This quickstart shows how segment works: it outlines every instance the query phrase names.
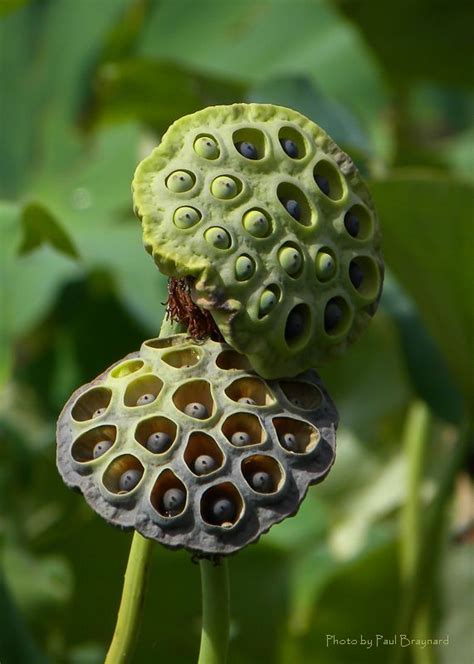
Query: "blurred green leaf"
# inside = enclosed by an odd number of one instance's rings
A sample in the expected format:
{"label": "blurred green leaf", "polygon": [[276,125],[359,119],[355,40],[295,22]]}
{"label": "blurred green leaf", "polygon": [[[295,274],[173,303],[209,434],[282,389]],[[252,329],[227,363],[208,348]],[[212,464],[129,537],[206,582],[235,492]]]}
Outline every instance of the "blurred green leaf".
{"label": "blurred green leaf", "polygon": [[36,203],[30,203],[22,209],[21,220],[23,235],[19,249],[19,255],[25,255],[43,244],[49,244],[66,255],[73,258],[78,258],[78,253],[70,237],[61,226],[59,222],[41,205]]}
{"label": "blurred green leaf", "polygon": [[472,34],[472,26],[474,22],[474,5],[470,3],[462,3],[454,7],[448,7],[444,0],[400,0],[396,3],[368,2],[364,0],[337,0],[336,4],[360,27],[367,41],[377,54],[392,78],[404,87],[411,81],[423,78],[446,81],[462,85],[472,85],[473,79],[468,67],[461,64],[471,62],[474,58]]}
{"label": "blurred green leaf", "polygon": [[388,264],[404,288],[415,300],[422,316],[434,337],[438,342],[454,378],[468,401],[474,394],[474,374],[469,368],[472,361],[472,336],[474,312],[471,304],[474,264],[470,250],[472,238],[472,214],[474,202],[474,186],[465,182],[412,172],[400,171],[389,179],[372,183],[372,190],[381,219],[384,242],[384,251]]}
{"label": "blurred green leaf", "polygon": [[318,124],[336,141],[348,149],[352,148],[358,150],[366,156],[371,150],[370,141],[354,115],[341,104],[321,94],[313,83],[308,78],[302,77],[272,79],[252,88],[248,96],[250,101],[264,103],[270,103],[295,109],[308,117]]}

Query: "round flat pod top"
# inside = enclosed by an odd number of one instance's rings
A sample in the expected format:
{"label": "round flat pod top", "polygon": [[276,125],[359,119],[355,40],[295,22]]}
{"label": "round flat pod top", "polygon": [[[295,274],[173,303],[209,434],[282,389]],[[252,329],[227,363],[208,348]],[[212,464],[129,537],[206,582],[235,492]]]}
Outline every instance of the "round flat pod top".
{"label": "round flat pod top", "polygon": [[296,374],[340,355],[365,329],[376,310],[382,289],[383,273],[378,219],[369,193],[352,161],[319,126],[296,111],[268,104],[237,104],[211,107],[179,119],[168,130],[159,146],[137,167],[133,182],[134,208],[143,225],[144,243],[160,270],[173,279],[187,279],[194,304],[209,312],[226,342],[246,356],[263,377],[272,378]]}

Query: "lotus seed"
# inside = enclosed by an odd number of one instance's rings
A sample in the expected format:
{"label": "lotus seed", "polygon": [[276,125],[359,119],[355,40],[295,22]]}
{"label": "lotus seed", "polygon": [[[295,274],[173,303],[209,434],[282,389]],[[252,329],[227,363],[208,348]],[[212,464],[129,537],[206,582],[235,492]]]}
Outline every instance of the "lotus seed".
{"label": "lotus seed", "polygon": [[242,397],[238,399],[238,403],[240,403],[248,405],[256,405],[256,401],[249,397]]}
{"label": "lotus seed", "polygon": [[343,314],[341,308],[337,302],[333,301],[329,301],[326,307],[324,315],[324,326],[327,333],[335,329],[342,320]]}
{"label": "lotus seed", "polygon": [[264,471],[258,471],[253,474],[250,480],[250,484],[256,491],[264,493],[270,493],[273,489],[273,483],[270,474]]}
{"label": "lotus seed", "polygon": [[111,448],[112,444],[112,442],[107,440],[103,440],[96,443],[93,449],[93,457],[94,459],[98,458],[104,454]]}
{"label": "lotus seed", "polygon": [[271,289],[267,288],[263,292],[260,298],[259,307],[259,316],[262,317],[266,315],[274,308],[277,303],[277,297],[275,293]]}
{"label": "lotus seed", "polygon": [[178,170],[173,173],[167,178],[166,183],[167,188],[171,191],[175,193],[180,193],[188,191],[193,187],[195,180],[194,176],[189,173],[185,171]]}
{"label": "lotus seed", "polygon": [[214,458],[208,455],[203,454],[197,457],[194,463],[194,472],[199,476],[207,474],[211,472],[216,468],[217,464]]}
{"label": "lotus seed", "polygon": [[298,451],[298,445],[296,437],[293,433],[288,432],[283,435],[283,444],[285,448],[291,451],[296,452]]}
{"label": "lotus seed", "polygon": [[251,440],[250,435],[246,432],[236,432],[232,434],[231,440],[232,444],[238,447],[242,447],[250,444]]}
{"label": "lotus seed", "polygon": [[162,500],[162,505],[165,512],[167,516],[173,516],[179,513],[183,510],[186,500],[186,495],[183,489],[177,488],[169,488],[164,494]]}
{"label": "lotus seed", "polygon": [[163,432],[155,432],[149,436],[146,443],[146,447],[150,452],[157,453],[161,453],[165,451],[169,446],[171,442],[171,437],[167,433]]}
{"label": "lotus seed", "polygon": [[128,492],[135,488],[139,482],[142,476],[142,471],[135,469],[129,469],[123,473],[120,477],[119,482],[119,488],[121,491]]}
{"label": "lotus seed", "polygon": [[177,228],[184,230],[190,228],[196,224],[201,218],[201,214],[195,209],[191,207],[184,206],[177,209],[174,214],[173,218],[173,222]]}
{"label": "lotus seed", "polygon": [[105,413],[106,409],[105,407],[101,407],[101,408],[95,410],[92,415],[92,420],[101,416]]}
{"label": "lotus seed", "polygon": [[140,396],[137,400],[136,405],[139,406],[147,405],[147,404],[151,403],[156,399],[156,395],[155,395],[151,393],[147,393]]}
{"label": "lotus seed", "polygon": [[335,260],[332,255],[324,251],[320,251],[316,257],[316,273],[319,280],[324,282],[329,280],[335,275],[336,269],[336,264]]}
{"label": "lotus seed", "polygon": [[291,399],[291,403],[296,407],[299,408],[303,408],[304,406],[302,400],[296,397],[295,397]]}
{"label": "lotus seed", "polygon": [[265,215],[260,210],[250,210],[243,216],[243,225],[246,231],[253,236],[259,238],[265,237],[269,234],[270,224]]}
{"label": "lotus seed", "polygon": [[287,320],[285,328],[285,339],[289,342],[293,341],[299,337],[300,337],[305,327],[305,317],[301,311],[297,309],[293,309],[290,313]]}
{"label": "lotus seed", "polygon": [[235,513],[235,509],[234,505],[230,499],[226,498],[220,498],[213,503],[211,510],[212,515],[216,521],[220,522],[224,522],[231,521],[234,517]]}
{"label": "lotus seed", "polygon": [[207,408],[204,404],[196,402],[191,402],[186,405],[184,411],[186,415],[193,417],[197,419],[206,419],[209,417]]}
{"label": "lotus seed", "polygon": [[315,181],[319,188],[326,196],[330,196],[330,186],[328,178],[323,175],[317,174],[314,177]]}
{"label": "lotus seed", "polygon": [[364,279],[364,273],[362,269],[358,263],[352,260],[349,267],[349,273],[350,279],[354,287],[357,289],[360,287]]}
{"label": "lotus seed", "polygon": [[231,244],[231,240],[230,236],[227,231],[222,228],[218,227],[211,227],[206,231],[204,236],[207,242],[211,245],[218,249],[225,249],[229,248]]}
{"label": "lotus seed", "polygon": [[233,178],[226,176],[219,176],[212,181],[211,188],[211,192],[216,198],[225,200],[234,198],[238,193],[238,187],[237,183]]}
{"label": "lotus seed", "polygon": [[203,136],[196,139],[193,146],[196,153],[203,158],[211,160],[215,159],[219,156],[220,152],[217,142],[212,138],[207,136]]}
{"label": "lotus seed", "polygon": [[246,158],[254,160],[258,159],[258,155],[257,151],[255,147],[252,143],[245,141],[239,143],[237,142],[236,147],[239,153]]}
{"label": "lotus seed", "polygon": [[281,266],[288,274],[292,276],[296,275],[299,271],[302,265],[302,256],[298,250],[292,247],[284,247],[279,251],[278,258]]}
{"label": "lotus seed", "polygon": [[296,220],[299,221],[301,218],[301,208],[299,202],[293,199],[290,199],[284,202],[284,206],[289,214]]}
{"label": "lotus seed", "polygon": [[290,157],[296,159],[299,155],[299,151],[297,145],[293,140],[289,139],[280,139],[280,143],[285,153]]}
{"label": "lotus seed", "polygon": [[249,279],[254,274],[255,270],[255,264],[253,260],[249,257],[244,255],[239,257],[236,262],[235,267],[235,274],[238,281],[244,281]]}
{"label": "lotus seed", "polygon": [[344,224],[347,231],[353,238],[357,237],[359,233],[360,228],[360,224],[359,220],[357,216],[353,211],[349,210],[344,217]]}

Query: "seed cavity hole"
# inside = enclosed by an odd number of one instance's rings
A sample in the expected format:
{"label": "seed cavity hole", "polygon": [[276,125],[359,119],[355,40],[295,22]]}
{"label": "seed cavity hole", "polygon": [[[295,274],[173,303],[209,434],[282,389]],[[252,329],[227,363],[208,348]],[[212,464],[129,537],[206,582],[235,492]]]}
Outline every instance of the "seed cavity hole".
{"label": "seed cavity hole", "polygon": [[224,350],[218,355],[216,359],[216,363],[219,368],[227,371],[232,370],[243,370],[247,371],[251,369],[250,363],[246,357],[236,351],[232,350]]}
{"label": "seed cavity hole", "polygon": [[315,410],[322,404],[322,396],[320,390],[314,385],[307,382],[294,380],[296,381],[280,381],[280,386],[287,400],[295,407],[304,410]]}
{"label": "seed cavity hole", "polygon": [[235,413],[227,418],[222,425],[222,432],[230,443],[235,447],[244,447],[261,444],[266,441],[266,435],[259,419],[256,415],[248,413]]}
{"label": "seed cavity hole", "polygon": [[258,308],[258,318],[260,319],[269,314],[276,306],[281,298],[281,291],[279,287],[275,284],[271,284],[262,291],[260,296]]}
{"label": "seed cavity hole", "polygon": [[154,402],[161,392],[163,385],[163,380],[152,374],[147,374],[136,379],[127,386],[124,397],[124,405],[130,407],[139,407],[148,405]]}
{"label": "seed cavity hole", "polygon": [[333,251],[327,247],[323,247],[318,252],[315,259],[315,263],[316,275],[319,281],[326,282],[332,279],[336,275],[337,269],[337,261]]}
{"label": "seed cavity hole", "polygon": [[224,456],[220,448],[214,439],[204,432],[191,432],[184,454],[184,459],[187,465],[193,474],[199,476],[208,475],[220,469],[224,463]]}
{"label": "seed cavity hole", "polygon": [[299,346],[308,339],[311,329],[311,309],[306,303],[300,303],[291,310],[288,315],[285,327],[285,340],[288,346],[291,347]]}
{"label": "seed cavity hole", "polygon": [[265,141],[265,136],[260,130],[252,128],[241,128],[233,133],[233,141],[235,148],[240,155],[246,159],[251,160],[261,160],[265,155],[266,150]]}
{"label": "seed cavity hole", "polygon": [[293,278],[297,278],[302,274],[304,265],[304,259],[300,248],[295,243],[287,242],[281,246],[278,252],[278,259],[282,268],[287,274]]}
{"label": "seed cavity hole", "polygon": [[199,350],[192,348],[186,348],[181,350],[176,350],[163,354],[161,360],[170,366],[178,369],[185,368],[189,368],[198,364],[201,358],[201,354]]}
{"label": "seed cavity hole", "polygon": [[110,374],[112,378],[122,378],[137,372],[144,366],[144,362],[141,360],[129,360],[118,365],[112,370]]}
{"label": "seed cavity hole", "polygon": [[109,465],[104,473],[102,480],[105,487],[109,492],[122,495],[127,494],[134,490],[139,484],[144,473],[144,468],[140,461],[135,456],[128,454],[124,454],[114,459]]}
{"label": "seed cavity hole", "polygon": [[174,393],[172,399],[176,408],[188,416],[198,420],[205,420],[210,418],[214,412],[214,402],[212,396],[210,384],[206,381],[202,380],[195,380],[182,384]]}
{"label": "seed cavity hole", "polygon": [[216,139],[209,135],[199,135],[195,140],[193,146],[195,152],[201,157],[209,160],[213,160],[218,158],[220,154],[220,150],[219,145]]}
{"label": "seed cavity hole", "polygon": [[344,188],[341,174],[335,165],[326,160],[320,160],[315,166],[313,170],[313,176],[316,184],[320,191],[328,198],[334,201],[339,201],[344,196]]}
{"label": "seed cavity hole", "polygon": [[273,425],[275,429],[279,443],[287,451],[296,454],[305,454],[313,451],[320,439],[320,435],[319,430],[307,422],[291,418],[277,417],[273,419]]}
{"label": "seed cavity hole", "polygon": [[154,454],[161,454],[169,450],[176,439],[177,435],[177,426],[173,421],[166,417],[162,416],[154,416],[141,421],[138,424],[135,431],[135,438],[138,443]]}
{"label": "seed cavity hole", "polygon": [[367,240],[372,235],[373,227],[373,221],[370,213],[364,206],[357,204],[351,207],[344,215],[344,226],[347,233],[355,239],[362,240]]}
{"label": "seed cavity hole", "polygon": [[272,457],[268,455],[253,455],[243,460],[241,466],[243,476],[249,485],[256,493],[269,494],[277,492],[282,486],[284,482],[284,473],[279,463]]}
{"label": "seed cavity hole", "polygon": [[301,189],[291,183],[280,183],[277,188],[277,196],[279,201],[290,217],[291,217],[300,224],[304,226],[311,226],[313,222],[311,208],[307,198]]}
{"label": "seed cavity hole", "polygon": [[307,152],[305,140],[299,131],[289,126],[285,126],[280,129],[278,135],[280,146],[285,154],[292,159],[298,160],[304,158]]}
{"label": "seed cavity hole", "polygon": [[268,406],[274,403],[275,399],[268,387],[261,379],[252,377],[243,377],[232,382],[225,390],[226,395],[232,400],[238,403],[243,403],[247,405],[264,406]]}
{"label": "seed cavity hole", "polygon": [[217,249],[224,250],[230,248],[232,241],[230,234],[223,228],[218,226],[209,228],[205,231],[204,235],[206,242],[212,246]]}
{"label": "seed cavity hole", "polygon": [[351,283],[361,296],[367,299],[376,299],[380,288],[380,276],[378,267],[374,260],[367,256],[359,256],[351,261],[349,265],[349,278]]}
{"label": "seed cavity hole", "polygon": [[201,220],[202,216],[200,212],[195,208],[187,206],[183,206],[176,209],[173,216],[173,222],[176,227],[181,230],[186,230],[193,227]]}
{"label": "seed cavity hole", "polygon": [[182,514],[186,507],[187,499],[187,489],[181,480],[169,468],[161,472],[156,481],[151,492],[150,501],[154,509],[163,517],[171,519]]}
{"label": "seed cavity hole", "polygon": [[102,456],[111,449],[116,440],[117,430],[115,426],[111,425],[100,425],[81,434],[74,442],[71,449],[72,458],[80,463],[87,463]]}
{"label": "seed cavity hole", "polygon": [[327,302],[324,312],[324,331],[330,336],[339,336],[347,332],[351,323],[351,311],[349,306],[345,299],[341,297],[334,297]]}
{"label": "seed cavity hole", "polygon": [[226,175],[221,175],[214,179],[211,184],[211,192],[214,197],[221,200],[229,200],[235,198],[242,190],[243,186],[241,181],[237,177]]}
{"label": "seed cavity hole", "polygon": [[98,418],[104,415],[110,403],[112,395],[112,391],[108,388],[100,387],[95,387],[83,393],[77,400],[72,409],[71,413],[74,420],[79,421],[85,421]]}
{"label": "seed cavity hole", "polygon": [[192,189],[196,181],[196,177],[192,172],[184,170],[177,170],[169,175],[166,180],[166,187],[174,193],[181,193],[186,192]]}
{"label": "seed cavity hole", "polygon": [[243,500],[237,488],[231,482],[226,482],[211,487],[204,492],[201,498],[200,510],[203,521],[208,524],[222,527],[223,528],[230,528],[234,526],[243,514],[244,506]]}
{"label": "seed cavity hole", "polygon": [[265,211],[259,208],[253,208],[245,213],[242,219],[242,223],[245,230],[252,236],[259,239],[268,237],[272,231],[272,227],[270,215]]}

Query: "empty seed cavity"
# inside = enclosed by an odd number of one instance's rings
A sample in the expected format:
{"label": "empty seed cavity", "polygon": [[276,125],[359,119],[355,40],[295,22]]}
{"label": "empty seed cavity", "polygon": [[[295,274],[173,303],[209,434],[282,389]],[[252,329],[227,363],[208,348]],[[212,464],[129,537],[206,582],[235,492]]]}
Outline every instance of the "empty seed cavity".
{"label": "empty seed cavity", "polygon": [[225,390],[226,395],[232,400],[238,403],[247,403],[243,400],[249,399],[254,402],[247,405],[264,406],[268,406],[274,403],[275,399],[273,395],[265,382],[259,378],[253,377],[243,377],[232,382]]}
{"label": "empty seed cavity", "polygon": [[266,435],[259,419],[256,415],[248,413],[235,413],[227,418],[222,425],[222,432],[230,443],[236,447],[245,447],[251,445],[258,445],[266,441]]}
{"label": "empty seed cavity", "polygon": [[170,366],[178,369],[191,367],[197,365],[201,358],[201,352],[195,348],[185,348],[181,350],[176,350],[163,354],[161,360]]}
{"label": "empty seed cavity", "polygon": [[246,255],[242,255],[237,258],[235,265],[235,276],[238,281],[246,281],[252,277],[255,272],[256,267],[255,262],[250,256]]}
{"label": "empty seed cavity", "polygon": [[159,395],[163,386],[162,380],[153,374],[147,374],[136,379],[127,386],[124,397],[124,405],[130,407],[137,407],[149,405],[155,401]]}
{"label": "empty seed cavity", "polygon": [[324,328],[326,333],[331,336],[338,336],[346,332],[350,325],[351,319],[351,314],[349,306],[345,300],[341,297],[335,297],[327,302],[324,312]]}
{"label": "empty seed cavity", "polygon": [[112,378],[122,378],[137,372],[144,366],[144,362],[141,360],[130,360],[121,363],[113,368],[110,374]]}
{"label": "empty seed cavity", "polygon": [[74,442],[71,449],[71,454],[74,459],[81,463],[86,463],[98,458],[106,453],[113,445],[116,439],[117,431],[116,427],[112,425],[100,425],[81,434]]}
{"label": "empty seed cavity", "polygon": [[316,275],[319,281],[324,282],[328,281],[335,276],[337,269],[336,259],[331,249],[324,247],[318,251],[315,261]]}
{"label": "empty seed cavity", "polygon": [[225,175],[221,175],[214,179],[211,184],[211,192],[214,197],[221,200],[227,200],[235,198],[239,194],[242,189],[242,183],[235,177]]}
{"label": "empty seed cavity", "polygon": [[246,159],[251,160],[261,160],[265,155],[265,138],[263,133],[257,129],[249,128],[242,128],[234,132],[233,137],[233,141],[235,148],[240,155]]}
{"label": "empty seed cavity", "polygon": [[135,438],[138,443],[154,454],[161,454],[167,451],[175,441],[177,436],[177,426],[173,421],[166,417],[162,416],[154,416],[141,421],[137,426],[135,432]]}
{"label": "empty seed cavity", "polygon": [[195,183],[196,179],[193,173],[183,170],[177,170],[169,175],[166,181],[166,185],[168,189],[174,193],[181,193],[186,192],[192,189]]}
{"label": "empty seed cavity", "polygon": [[191,472],[198,476],[206,475],[219,469],[224,463],[224,456],[220,448],[214,439],[204,432],[191,432],[184,454],[184,459]]}
{"label": "empty seed cavity", "polygon": [[217,249],[223,250],[228,249],[231,245],[231,238],[228,232],[224,229],[220,227],[211,227],[205,231],[204,237],[207,242],[212,246]]}
{"label": "empty seed cavity", "polygon": [[258,238],[264,238],[269,236],[272,229],[269,217],[267,213],[260,209],[251,209],[244,214],[242,221],[244,229],[252,236]]}
{"label": "empty seed cavity", "polygon": [[144,345],[149,348],[156,349],[158,350],[172,347],[182,345],[186,339],[186,335],[180,334],[165,338],[157,338],[148,340],[144,342]]}
{"label": "empty seed cavity", "polygon": [[324,159],[319,161],[314,167],[313,174],[315,182],[319,189],[325,196],[334,201],[339,201],[344,196],[344,189],[341,175],[337,167],[327,160]]}
{"label": "empty seed cavity", "polygon": [[312,217],[311,208],[305,194],[298,187],[291,183],[279,183],[277,190],[277,196],[281,204],[289,215],[297,222],[304,226],[310,226],[312,223]]}
{"label": "empty seed cavity", "polygon": [[278,302],[281,296],[280,288],[277,285],[273,284],[266,287],[261,294],[259,301],[258,312],[258,317],[262,318],[270,313],[274,309]]}
{"label": "empty seed cavity", "polygon": [[300,303],[291,310],[288,315],[285,327],[285,340],[289,347],[299,345],[304,341],[306,341],[310,333],[311,325],[311,311],[309,306],[304,303]]}
{"label": "empty seed cavity", "polygon": [[114,459],[109,465],[103,475],[103,484],[109,492],[116,494],[124,494],[128,493],[137,487],[144,473],[144,469],[141,463],[135,456],[128,454],[124,454]]}
{"label": "empty seed cavity", "polygon": [[299,248],[295,244],[288,242],[283,245],[278,252],[278,259],[281,266],[286,273],[292,277],[295,278],[301,275],[303,268],[303,256]]}
{"label": "empty seed cavity", "polygon": [[254,455],[243,460],[241,467],[243,476],[252,489],[258,493],[268,494],[277,492],[282,486],[284,479],[284,475],[280,464],[272,457],[268,455]]}
{"label": "empty seed cavity", "polygon": [[202,380],[194,380],[183,384],[177,389],[173,395],[173,402],[176,408],[190,417],[200,420],[205,420],[212,416],[214,409],[214,404],[211,392],[210,384],[206,381]]}
{"label": "empty seed cavity", "polygon": [[215,138],[208,135],[203,135],[196,138],[193,145],[194,151],[201,157],[210,160],[218,159],[220,152],[219,146]]}
{"label": "empty seed cavity", "polygon": [[321,391],[314,385],[307,382],[293,380],[295,381],[280,381],[280,387],[288,401],[297,408],[305,410],[314,410],[318,408],[322,401]]}
{"label": "empty seed cavity", "polygon": [[176,209],[173,216],[173,222],[176,227],[181,230],[186,230],[196,225],[200,220],[202,216],[200,212],[196,209],[192,207],[187,206],[183,206]]}
{"label": "empty seed cavity", "polygon": [[227,371],[234,370],[243,370],[247,371],[251,369],[248,359],[243,355],[233,350],[225,350],[220,353],[216,359],[216,363],[218,367],[222,369]]}
{"label": "empty seed cavity", "polygon": [[163,517],[168,518],[172,518],[181,514],[185,510],[187,499],[187,491],[185,486],[181,480],[169,469],[165,469],[158,477],[151,492],[150,501],[155,510]]}
{"label": "empty seed cavity", "polygon": [[203,521],[208,524],[228,528],[234,526],[241,516],[243,512],[244,504],[241,496],[237,488],[229,482],[225,482],[211,487],[204,492],[201,498],[200,510]]}
{"label": "empty seed cavity", "polygon": [[101,417],[106,411],[110,403],[112,395],[112,391],[110,389],[102,387],[95,387],[83,393],[77,400],[71,411],[73,419],[77,421],[85,421]]}
{"label": "empty seed cavity", "polygon": [[280,445],[287,451],[297,454],[305,454],[313,451],[320,439],[320,433],[314,426],[307,422],[291,418],[281,417],[273,418],[273,423]]}
{"label": "empty seed cavity", "polygon": [[372,218],[368,210],[363,205],[355,204],[344,214],[344,225],[345,229],[350,236],[359,240],[365,240],[371,237],[373,225]]}
{"label": "empty seed cavity", "polygon": [[303,159],[306,155],[306,145],[303,136],[296,130],[292,127],[285,126],[281,128],[278,135],[280,144],[283,151],[286,155],[292,159]]}

